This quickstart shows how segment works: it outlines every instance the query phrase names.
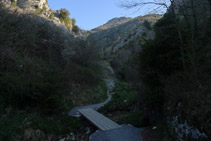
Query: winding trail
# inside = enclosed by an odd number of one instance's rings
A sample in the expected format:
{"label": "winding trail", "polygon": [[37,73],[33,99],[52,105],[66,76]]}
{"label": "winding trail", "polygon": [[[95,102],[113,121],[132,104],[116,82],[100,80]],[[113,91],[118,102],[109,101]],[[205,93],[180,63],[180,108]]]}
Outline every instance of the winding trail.
{"label": "winding trail", "polygon": [[[90,141],[142,141],[140,134],[143,130],[143,129],[133,127],[132,125],[123,125],[119,128],[105,131],[98,130],[94,133],[90,135]],[[107,86],[107,93],[108,97],[104,102],[96,104],[78,107],[76,107],[70,110],[69,115],[70,116],[75,117],[79,117],[82,115],[77,111],[80,109],[87,109],[91,108],[95,110],[97,110],[102,107],[110,101],[112,97],[112,90],[113,90],[115,86],[114,79],[114,72],[110,65],[103,64],[103,66],[106,71],[105,72],[105,76],[108,78],[104,79],[104,80]]]}
{"label": "winding trail", "polygon": [[105,81],[105,82],[107,86],[107,95],[108,97],[104,102],[96,104],[84,106],[76,107],[70,110],[69,112],[69,116],[75,117],[79,117],[82,115],[77,111],[80,109],[87,109],[91,108],[92,109],[97,110],[102,107],[110,101],[112,97],[112,93],[111,93],[114,87],[115,87],[114,78],[111,76],[114,76],[114,72],[111,66],[107,65],[105,63],[102,65],[105,71],[105,76],[108,78],[103,80]]}
{"label": "winding trail", "polygon": [[104,81],[105,81],[108,88],[107,93],[108,98],[103,102],[101,103],[91,105],[76,107],[70,110],[72,111],[69,112],[69,116],[75,117],[79,117],[82,115],[77,111],[80,109],[87,109],[91,108],[92,109],[97,110],[102,107],[110,101],[112,97],[111,92],[115,86],[114,81],[113,79],[104,79]]}

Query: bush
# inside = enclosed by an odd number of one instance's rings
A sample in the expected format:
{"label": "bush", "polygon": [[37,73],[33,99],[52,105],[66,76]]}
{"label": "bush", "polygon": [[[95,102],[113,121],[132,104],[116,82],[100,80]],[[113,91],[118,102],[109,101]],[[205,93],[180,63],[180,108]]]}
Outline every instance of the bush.
{"label": "bush", "polygon": [[38,15],[42,13],[42,10],[38,8],[36,9],[35,10],[35,14],[37,14]]}
{"label": "bush", "polygon": [[18,135],[22,135],[24,134],[22,129],[21,129],[23,125],[22,125],[24,121],[25,117],[25,115],[23,114],[9,114],[9,115],[5,117],[1,117],[0,120],[0,140],[3,141],[20,140],[22,140],[20,136]]}
{"label": "bush", "polygon": [[79,27],[75,25],[74,25],[72,29],[73,32],[78,33],[79,31]]}
{"label": "bush", "polygon": [[[1,34],[0,42],[2,43],[0,47],[0,57],[2,61],[0,63],[0,94],[1,92],[0,100],[4,103],[0,105],[2,111],[9,105],[16,108],[24,109],[28,107],[39,108],[42,112],[49,113],[55,112],[63,107],[63,97],[65,89],[62,84],[64,83],[61,72],[62,65],[66,64],[65,63],[62,54],[62,50],[66,45],[70,43],[71,36],[66,34],[63,30],[49,23],[45,19],[34,16],[22,15],[18,15],[20,16],[10,14],[4,11],[1,11],[0,15],[4,15],[0,22],[0,36]],[[51,42],[56,40],[58,42]],[[66,42],[62,41],[66,40]],[[18,35],[20,36],[13,36]]]}
{"label": "bush", "polygon": [[[65,117],[60,113],[66,113],[67,106],[72,106],[72,97],[77,97],[74,95],[79,94],[85,90],[90,92],[100,81],[100,69],[96,55],[99,53],[87,50],[87,52],[83,52],[83,56],[88,57],[87,61],[84,57],[81,61],[80,54],[75,47],[82,48],[79,44],[74,44],[75,40],[71,34],[65,29],[57,26],[44,18],[32,14],[9,12],[3,9],[0,5],[0,58],[0,115],[5,115],[0,117],[0,140],[24,140],[23,135],[26,128],[29,126],[30,131],[35,129],[40,131],[41,133],[46,132],[50,134],[69,134],[71,129],[81,127],[80,123],[66,116]],[[19,113],[15,113],[11,115],[11,111],[21,111],[21,113],[33,113],[37,115],[31,121],[29,115],[19,116]],[[74,87],[74,84],[81,86],[78,93],[74,90],[79,87]],[[96,95],[96,101],[102,97]],[[66,126],[67,122],[71,126]],[[105,94],[104,91],[99,94]],[[27,127],[24,124],[27,123]]]}
{"label": "bush", "polygon": [[[180,123],[187,123],[188,125],[198,129],[201,133],[205,133],[209,138],[211,135],[208,117],[210,117],[210,106],[211,100],[209,95],[211,78],[209,61],[210,53],[210,43],[208,37],[210,32],[198,31],[198,35],[194,40],[193,29],[185,23],[188,22],[183,19],[177,19],[178,25],[176,25],[174,20],[171,15],[170,11],[165,14],[163,18],[156,23],[154,27],[156,35],[154,39],[145,43],[140,54],[140,71],[141,79],[146,87],[140,93],[140,106],[147,115],[149,117],[155,117],[158,122],[162,117],[166,121],[168,118],[168,124],[177,138],[178,133],[182,134],[179,130],[177,134],[172,130],[178,130],[170,123],[174,122],[170,120],[174,117],[178,117],[178,124],[174,126],[180,126]],[[185,64],[187,68],[183,70],[181,58],[180,41],[178,34],[178,27],[182,34]],[[202,19],[203,26],[197,27],[200,28],[207,27],[207,19]],[[184,135],[181,139],[188,140],[191,135],[186,136]],[[189,22],[193,22],[188,17]],[[189,132],[191,129],[187,129]]]}
{"label": "bush", "polygon": [[[7,104],[17,108],[24,109],[28,107],[40,107],[42,111],[47,113],[51,113],[51,111],[56,111],[62,107],[62,92],[57,89],[61,87],[60,84],[61,83],[58,77],[60,74],[57,72],[53,72],[49,71],[47,72],[41,72],[43,76],[35,75],[28,78],[29,74],[24,73],[26,74],[16,73],[14,72],[0,77],[0,92],[3,99]],[[54,69],[55,71],[55,68],[48,68],[50,69]],[[48,107],[51,106],[50,108]]]}
{"label": "bush", "polygon": [[12,1],[11,5],[14,7],[17,7],[17,1],[13,0],[15,1]]}
{"label": "bush", "polygon": [[61,22],[64,22],[66,27],[69,28],[72,26],[72,21],[69,16],[70,15],[69,11],[65,9],[61,9],[60,12],[59,18]]}
{"label": "bush", "polygon": [[49,17],[51,20],[54,19],[54,14],[52,12]]}

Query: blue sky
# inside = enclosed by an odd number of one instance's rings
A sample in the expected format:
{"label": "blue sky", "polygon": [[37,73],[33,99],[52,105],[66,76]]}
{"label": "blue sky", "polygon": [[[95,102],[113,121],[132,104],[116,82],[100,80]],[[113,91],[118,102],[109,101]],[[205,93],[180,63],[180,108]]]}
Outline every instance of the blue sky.
{"label": "blue sky", "polygon": [[81,28],[87,30],[89,30],[99,26],[105,23],[109,20],[115,17],[120,17],[124,16],[129,17],[135,17],[141,15],[143,15],[147,13],[147,9],[146,8],[139,11],[138,12],[134,9],[130,10],[126,10],[122,8],[118,7],[118,3],[122,1],[118,0],[48,0],[48,2],[50,6],[53,10],[57,10],[61,8],[65,8],[70,11],[71,15],[70,16],[71,18],[75,18],[77,22],[75,23]]}

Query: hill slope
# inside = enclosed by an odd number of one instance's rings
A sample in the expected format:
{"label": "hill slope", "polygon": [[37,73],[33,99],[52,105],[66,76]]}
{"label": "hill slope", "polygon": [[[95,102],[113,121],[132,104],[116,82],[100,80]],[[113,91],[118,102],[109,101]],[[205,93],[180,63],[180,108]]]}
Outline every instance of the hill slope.
{"label": "hill slope", "polygon": [[91,33],[88,38],[88,39],[92,39],[97,41],[104,52],[104,55],[110,55],[117,52],[121,47],[127,44],[131,41],[135,39],[135,38],[144,34],[147,34],[148,39],[153,37],[153,32],[146,28],[143,23],[146,21],[148,21],[151,25],[155,23],[155,22],[163,16],[159,15],[147,15],[145,16],[141,16],[133,19],[124,17],[119,18],[115,18],[109,21],[105,24],[104,25],[99,27],[92,30],[91,29]]}

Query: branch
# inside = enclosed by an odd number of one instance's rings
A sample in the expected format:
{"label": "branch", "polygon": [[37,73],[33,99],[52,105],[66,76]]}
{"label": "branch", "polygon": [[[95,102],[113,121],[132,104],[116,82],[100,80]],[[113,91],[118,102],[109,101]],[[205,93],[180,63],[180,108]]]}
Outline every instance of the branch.
{"label": "branch", "polygon": [[166,3],[153,1],[149,1],[151,2],[131,2],[121,3],[120,6],[121,7],[128,9],[135,8],[133,7],[138,7],[148,5],[153,5],[162,6],[166,8],[167,10],[169,7]]}

